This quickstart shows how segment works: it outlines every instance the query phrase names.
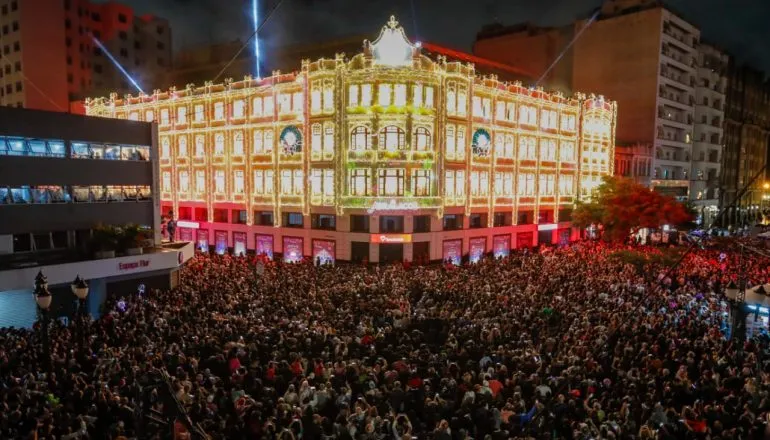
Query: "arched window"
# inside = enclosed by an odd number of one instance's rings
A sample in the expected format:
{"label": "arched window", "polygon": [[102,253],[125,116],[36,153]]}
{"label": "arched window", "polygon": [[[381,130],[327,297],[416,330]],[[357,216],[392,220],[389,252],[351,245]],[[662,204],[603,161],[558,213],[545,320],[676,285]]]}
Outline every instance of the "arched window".
{"label": "arched window", "polygon": [[361,151],[371,149],[371,140],[369,131],[367,127],[363,126],[359,126],[354,128],[351,132],[350,139],[350,149],[356,151]]}
{"label": "arched window", "polygon": [[403,150],[405,146],[405,133],[403,129],[395,126],[388,126],[381,129],[379,135],[379,149],[390,151]]}
{"label": "arched window", "polygon": [[214,154],[217,155],[224,155],[225,148],[225,144],[224,135],[220,133],[219,133],[215,135],[215,143]]}
{"label": "arched window", "polygon": [[431,150],[432,146],[431,141],[431,134],[429,130],[423,127],[419,127],[415,129],[414,136],[414,149],[418,151],[426,151]]}
{"label": "arched window", "polygon": [[169,158],[170,156],[170,143],[168,139],[169,138],[163,138],[163,139],[161,143],[161,158]]}

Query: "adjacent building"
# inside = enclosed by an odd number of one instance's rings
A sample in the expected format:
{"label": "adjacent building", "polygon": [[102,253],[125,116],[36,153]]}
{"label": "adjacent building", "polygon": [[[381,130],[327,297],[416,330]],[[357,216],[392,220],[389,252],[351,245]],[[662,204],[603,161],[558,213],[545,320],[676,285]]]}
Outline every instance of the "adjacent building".
{"label": "adjacent building", "polygon": [[586,197],[613,169],[616,104],[599,96],[578,94],[573,97],[500,81],[496,76],[478,76],[473,64],[426,56],[418,45],[410,42],[392,17],[374,42],[365,42],[363,53],[304,62],[297,72],[175,89],[148,95],[88,100],[87,113],[104,117],[157,122],[159,131],[161,210],[178,218],[179,238],[196,242],[198,249],[240,253],[250,251],[294,262],[306,256],[323,262],[341,260],[380,262],[420,259],[460,261],[464,256],[474,261],[484,254],[505,255],[513,248],[568,241],[578,235],[569,223],[571,209],[579,198]]}
{"label": "adjacent building", "polygon": [[[145,91],[157,86],[154,79],[164,77],[164,72],[171,67],[171,32],[167,21],[150,15],[137,16],[130,7],[115,2],[93,3],[88,0],[1,0],[0,7],[0,105],[67,112],[70,102],[90,95],[115,91],[123,93],[136,92],[135,87],[115,65],[120,64]],[[104,52],[97,41],[102,43],[114,59]]]}
{"label": "adjacent building", "polygon": [[642,185],[649,186],[651,182],[654,158],[654,147],[650,144],[618,144],[615,148],[615,175],[631,179]]}
{"label": "adjacent building", "polygon": [[[95,314],[107,293],[135,293],[139,284],[155,287],[168,287],[172,279],[170,273],[193,254],[193,247],[159,248],[160,232],[148,233],[144,243],[145,253],[123,256],[113,243],[107,241],[96,243],[94,232],[98,225],[124,225],[132,223],[158,232],[160,224],[158,189],[157,129],[150,123],[110,120],[62,113],[0,107],[0,325],[31,325],[35,318],[35,303],[30,291],[34,277],[40,270],[46,275],[54,293],[54,316],[70,314],[73,298],[68,285],[78,275],[88,280],[92,291],[90,308]],[[104,251],[103,259],[95,259],[99,251]]]}
{"label": "adjacent building", "polygon": [[[743,187],[751,183],[753,178],[767,167],[770,137],[770,86],[763,72],[746,65],[737,64],[731,57],[727,71],[726,110],[726,121],[724,131],[724,151],[721,167],[723,172],[721,178],[721,203],[726,207],[732,204]],[[727,212],[725,225],[741,226],[761,220],[760,211],[767,207],[763,203],[766,190],[767,176],[759,176],[750,187],[746,195],[737,200],[736,207]]]}
{"label": "adjacent building", "polygon": [[[655,150],[651,185],[662,192],[687,200],[691,193],[694,120],[700,32],[697,28],[655,0],[607,0],[593,16],[562,28],[537,29],[530,26],[490,29],[479,34],[473,50],[478,55],[509,64],[514,63],[542,78],[544,83],[557,85],[567,89],[595,91],[616,100],[622,110],[618,116],[617,140],[625,144],[654,145]],[[556,65],[548,72],[549,67],[557,60]],[[573,39],[571,49],[565,49]]]}

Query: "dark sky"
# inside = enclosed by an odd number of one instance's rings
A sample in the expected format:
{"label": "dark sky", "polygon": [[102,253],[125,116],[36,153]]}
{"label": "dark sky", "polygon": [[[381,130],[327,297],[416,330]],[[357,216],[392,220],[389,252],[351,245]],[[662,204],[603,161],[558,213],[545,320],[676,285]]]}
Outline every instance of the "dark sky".
{"label": "dark sky", "polygon": [[[364,34],[374,38],[392,13],[396,15],[411,38],[437,43],[468,51],[481,25],[497,20],[505,25],[528,21],[541,25],[558,25],[568,23],[578,16],[582,17],[600,5],[602,0],[284,0],[259,34],[265,47],[265,56],[269,56],[269,48],[296,43],[305,43],[344,36]],[[770,71],[770,24],[770,0],[669,0],[668,4],[700,28],[704,37],[766,71]],[[251,35],[250,0],[120,0],[131,5],[140,13],[150,13],[170,19],[177,48],[203,43],[247,38]],[[263,15],[281,0],[260,0]]]}

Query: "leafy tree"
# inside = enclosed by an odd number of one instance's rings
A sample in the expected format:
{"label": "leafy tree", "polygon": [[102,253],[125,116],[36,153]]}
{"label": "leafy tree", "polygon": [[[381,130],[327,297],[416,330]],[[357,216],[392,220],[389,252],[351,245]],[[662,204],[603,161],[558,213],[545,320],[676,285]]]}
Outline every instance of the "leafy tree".
{"label": "leafy tree", "polygon": [[614,241],[623,241],[631,234],[642,228],[656,228],[666,224],[673,225],[682,225],[692,220],[692,214],[682,203],[678,202],[672,197],[661,194],[625,178],[612,176],[604,178],[602,183],[595,191],[590,202],[578,204],[572,215],[573,224],[580,227],[587,227],[593,224],[600,225],[603,229],[605,238]]}

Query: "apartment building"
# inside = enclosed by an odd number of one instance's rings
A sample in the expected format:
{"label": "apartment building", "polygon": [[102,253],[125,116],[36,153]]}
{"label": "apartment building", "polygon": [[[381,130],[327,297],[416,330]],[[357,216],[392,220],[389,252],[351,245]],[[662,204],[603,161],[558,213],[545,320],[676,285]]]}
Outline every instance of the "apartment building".
{"label": "apartment building", "polygon": [[710,226],[718,213],[719,201],[719,179],[724,138],[723,134],[724,116],[727,83],[726,76],[729,56],[711,44],[700,43],[698,51],[695,91],[695,117],[691,177],[691,188],[690,199],[698,213],[699,220],[705,226]]}
{"label": "apartment building", "polygon": [[[596,15],[564,27],[538,30],[525,26],[480,33],[473,49],[477,55],[522,67],[558,87],[595,91],[617,101],[620,111],[618,115],[617,140],[624,144],[649,144],[655,147],[650,185],[663,192],[685,201],[691,193],[694,120],[696,100],[697,67],[700,30],[654,0],[606,0]],[[558,57],[559,61],[551,71],[547,69]],[[574,43],[570,50],[563,50],[573,38]]]}
{"label": "apartment building", "polygon": [[[137,92],[136,88],[114,64],[119,63],[143,90],[150,91],[157,86],[154,80],[171,67],[171,32],[167,21],[150,15],[137,16],[129,6],[113,2],[93,3],[88,0],[0,0],[0,105],[59,111],[67,111],[70,102],[89,95],[116,91],[120,93]],[[102,43],[115,59],[104,53],[98,42]]]}
{"label": "apartment building", "polygon": [[652,144],[620,144],[615,146],[615,175],[631,179],[642,185],[649,186],[651,181],[653,166],[653,154],[654,148]]}

